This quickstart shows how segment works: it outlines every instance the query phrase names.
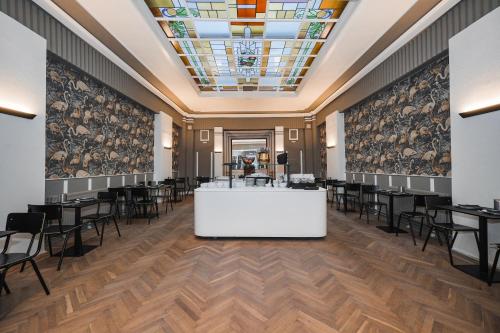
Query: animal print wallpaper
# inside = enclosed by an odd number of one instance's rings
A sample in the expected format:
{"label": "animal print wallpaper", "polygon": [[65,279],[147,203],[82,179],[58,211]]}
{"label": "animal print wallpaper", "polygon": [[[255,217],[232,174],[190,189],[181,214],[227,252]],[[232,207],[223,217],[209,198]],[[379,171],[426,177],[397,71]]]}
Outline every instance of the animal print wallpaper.
{"label": "animal print wallpaper", "polygon": [[324,123],[319,126],[318,125],[319,139],[320,163],[320,177],[324,179],[326,179],[327,175],[327,152],[326,131],[326,123]]}
{"label": "animal print wallpaper", "polygon": [[46,178],[50,179],[153,172],[154,113],[52,54],[48,54],[47,60],[46,151]]}
{"label": "animal print wallpaper", "polygon": [[393,174],[416,175],[451,176],[450,135],[449,90],[449,60],[447,55],[432,60],[416,71],[379,91],[345,112],[346,168],[348,172],[360,172]]}

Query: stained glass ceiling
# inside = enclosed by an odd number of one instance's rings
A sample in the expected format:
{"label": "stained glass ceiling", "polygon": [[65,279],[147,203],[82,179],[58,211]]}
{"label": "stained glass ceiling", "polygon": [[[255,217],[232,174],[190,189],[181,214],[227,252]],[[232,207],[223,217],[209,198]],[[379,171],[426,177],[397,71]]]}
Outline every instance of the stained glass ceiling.
{"label": "stained glass ceiling", "polygon": [[317,56],[321,48],[334,28],[349,0],[145,0],[153,15],[179,56],[200,91],[205,92],[232,91],[274,91],[295,92]]}

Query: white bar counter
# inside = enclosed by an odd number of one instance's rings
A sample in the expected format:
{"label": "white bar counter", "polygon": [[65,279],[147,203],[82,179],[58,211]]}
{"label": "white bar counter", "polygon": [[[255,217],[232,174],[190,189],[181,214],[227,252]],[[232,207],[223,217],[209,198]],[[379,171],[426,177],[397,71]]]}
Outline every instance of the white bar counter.
{"label": "white bar counter", "polygon": [[327,233],[327,203],[326,190],[322,188],[318,190],[304,190],[285,188],[259,187],[240,187],[238,188],[199,188],[194,191],[194,228],[196,236],[205,237],[271,237],[316,238],[325,237]]}

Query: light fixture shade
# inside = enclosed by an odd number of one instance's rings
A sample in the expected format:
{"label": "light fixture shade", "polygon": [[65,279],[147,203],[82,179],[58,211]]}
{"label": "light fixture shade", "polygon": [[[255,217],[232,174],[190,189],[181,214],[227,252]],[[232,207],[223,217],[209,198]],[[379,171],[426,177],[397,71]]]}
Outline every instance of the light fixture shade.
{"label": "light fixture shade", "polygon": [[12,116],[19,117],[27,119],[34,119],[36,116],[36,114],[27,113],[20,111],[0,106],[0,113]]}
{"label": "light fixture shade", "polygon": [[477,109],[460,113],[459,114],[462,118],[466,118],[480,115],[496,111],[500,111],[500,104],[496,104],[494,105],[493,105]]}

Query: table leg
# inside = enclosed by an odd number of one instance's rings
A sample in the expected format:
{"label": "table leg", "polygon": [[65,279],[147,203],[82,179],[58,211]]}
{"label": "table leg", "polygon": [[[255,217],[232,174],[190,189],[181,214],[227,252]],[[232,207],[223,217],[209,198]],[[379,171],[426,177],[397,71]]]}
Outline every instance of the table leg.
{"label": "table leg", "polygon": [[[86,253],[96,248],[98,246],[90,245],[83,245],[81,232],[81,228],[78,228],[73,232],[74,236],[74,246],[66,249],[64,253],[64,257],[78,257],[82,256]],[[81,225],[81,207],[75,207],[74,212],[74,225]],[[60,252],[54,255],[59,257]]]}
{"label": "table leg", "polygon": [[488,275],[489,270],[488,263],[488,230],[487,219],[484,217],[479,217],[479,256],[480,270],[482,274]]}
{"label": "table leg", "polygon": [[[388,225],[384,226],[377,226],[378,229],[382,230],[387,233],[394,233],[396,232],[396,228],[394,226],[394,197],[391,195],[387,197],[389,197],[388,212],[389,217],[388,215],[387,217],[388,221]],[[405,233],[407,232],[401,229],[398,229],[398,233]]]}
{"label": "table leg", "polygon": [[[81,233],[81,228],[79,228],[74,231],[74,255],[77,256],[81,256],[83,255],[83,251]],[[81,225],[81,208],[76,208],[75,211],[74,220],[74,224],[77,225]]]}
{"label": "table leg", "polygon": [[344,213],[347,213],[347,192],[345,188],[344,187],[343,194],[343,198],[344,204],[343,202],[344,208]]}

